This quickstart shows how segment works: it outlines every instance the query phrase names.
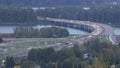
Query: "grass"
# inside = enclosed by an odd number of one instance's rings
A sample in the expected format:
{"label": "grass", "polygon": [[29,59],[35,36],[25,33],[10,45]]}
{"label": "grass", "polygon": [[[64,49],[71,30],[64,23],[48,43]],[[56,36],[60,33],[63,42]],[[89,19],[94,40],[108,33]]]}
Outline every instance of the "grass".
{"label": "grass", "polygon": [[20,65],[16,65],[16,66],[13,67],[15,68],[20,68]]}
{"label": "grass", "polygon": [[51,45],[56,43],[61,42],[59,40],[55,40],[53,41],[38,41],[26,42],[18,43],[14,44],[15,46],[15,47],[19,48],[23,47],[27,47],[32,46],[32,47],[43,46]]}
{"label": "grass", "polygon": [[[0,46],[1,49],[3,49],[2,53],[1,51],[0,54],[1,57],[5,55],[6,54],[6,55],[9,54],[16,54],[22,51],[22,52],[27,51],[28,51],[29,48],[34,47],[46,47],[46,46],[58,43],[62,42],[64,40],[57,39],[53,39],[49,38],[47,39],[43,39],[37,40],[33,41],[35,40],[31,41],[19,42],[18,42],[10,44],[8,44],[8,46]],[[78,35],[72,35],[66,38],[71,39],[79,39],[84,36]],[[4,49],[10,49],[6,51],[8,52],[6,53],[4,55]],[[9,45],[10,45],[11,46],[9,46]]]}
{"label": "grass", "polygon": [[[57,40],[53,39],[55,40],[49,40],[47,39],[43,41],[42,40],[34,41],[29,41],[25,42],[15,43],[11,44],[11,46],[7,45],[9,46],[0,46],[0,50],[1,48],[3,50],[1,53],[0,51],[0,55],[1,57],[5,55],[6,54],[6,55],[9,54],[16,54],[22,51],[23,53],[23,51],[27,51],[29,49],[27,48],[34,47],[42,47],[40,46],[45,47],[49,45],[55,44],[63,41],[61,40]],[[4,55],[4,48],[5,49],[10,49],[6,51],[8,52],[6,53]]]}
{"label": "grass", "polygon": [[101,38],[100,41],[101,43],[106,42],[108,42],[108,40],[105,36],[104,38]]}
{"label": "grass", "polygon": [[67,38],[70,39],[79,39],[83,37],[80,35],[71,35]]}

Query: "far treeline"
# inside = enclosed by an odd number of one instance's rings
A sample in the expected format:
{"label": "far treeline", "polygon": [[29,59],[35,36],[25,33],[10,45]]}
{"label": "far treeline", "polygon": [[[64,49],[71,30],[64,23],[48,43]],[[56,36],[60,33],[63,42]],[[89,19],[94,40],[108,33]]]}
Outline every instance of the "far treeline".
{"label": "far treeline", "polygon": [[43,6],[48,7],[52,6],[50,7],[59,6],[57,7],[62,6],[99,6],[97,7],[102,6],[106,6],[119,5],[120,4],[120,0],[0,0],[0,6],[6,6],[11,7],[9,6],[15,7],[13,6],[18,7],[22,7],[20,6],[24,7],[22,6],[28,7],[32,6],[37,7],[45,7]]}
{"label": "far treeline", "polygon": [[65,7],[63,8],[49,9],[50,8],[43,10],[38,10],[37,13],[39,16],[46,17],[61,18],[68,19],[72,19],[85,21],[89,21],[101,23],[105,23],[106,24],[111,23],[113,25],[120,25],[120,7],[99,7],[95,8],[95,7],[90,8],[88,7],[84,8],[74,7]]}
{"label": "far treeline", "polygon": [[14,30],[14,36],[18,38],[54,38],[65,37],[69,36],[69,33],[67,29],[56,27],[49,27],[37,29],[38,28],[28,27],[16,27]]}
{"label": "far treeline", "polygon": [[[111,22],[112,26],[115,25],[120,25],[120,8],[119,6],[117,7],[96,7],[98,8],[94,7],[88,8],[89,7],[84,8],[74,7],[62,7],[54,9],[48,8],[43,10],[43,9],[38,10],[37,13],[33,12],[35,11],[29,8],[0,8],[0,24],[7,24],[5,25],[12,24],[18,24],[22,25],[27,24],[27,25],[32,23],[33,24],[37,23],[37,16],[46,17],[58,18],[71,19],[86,21],[98,22],[99,23],[110,24]],[[48,23],[46,22],[39,22],[42,23]]]}
{"label": "far treeline", "polygon": [[31,23],[32,21],[32,23],[37,21],[37,17],[33,10],[32,9],[18,8],[0,8],[0,24],[15,23],[13,24],[18,23],[24,24],[25,23]]}

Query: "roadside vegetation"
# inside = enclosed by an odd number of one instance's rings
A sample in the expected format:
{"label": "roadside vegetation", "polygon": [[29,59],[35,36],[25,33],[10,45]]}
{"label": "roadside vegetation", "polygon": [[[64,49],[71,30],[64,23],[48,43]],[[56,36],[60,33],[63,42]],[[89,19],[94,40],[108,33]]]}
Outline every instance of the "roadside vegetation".
{"label": "roadside vegetation", "polygon": [[0,49],[0,59],[6,56],[6,55],[11,56],[16,56],[27,55],[28,51],[33,48],[43,48],[51,46],[56,44],[57,46],[57,43],[61,43],[65,41],[63,40],[51,38],[43,38],[35,39],[29,38],[31,39],[27,39],[22,41],[23,40],[19,41],[21,40],[17,41],[12,42],[14,43],[5,44],[1,44]]}
{"label": "roadside vegetation", "polygon": [[[70,35],[70,36],[62,38],[13,38],[13,40],[11,41],[6,41],[4,40],[5,43],[1,44],[0,49],[0,55],[1,57],[0,58],[5,56],[8,55],[16,55],[14,56],[20,55],[24,55],[22,54],[27,55],[27,53],[30,49],[35,48],[43,48],[48,47],[54,45],[58,45],[65,42],[66,41],[74,41],[72,40],[77,41],[80,39],[84,37],[86,37],[86,35]],[[7,43],[9,44],[6,44]]]}
{"label": "roadside vegetation", "polygon": [[[48,66],[48,67],[52,66],[54,67],[50,67],[53,68],[57,65],[58,68],[74,68],[72,67],[77,68],[77,67],[82,68],[91,68],[89,67],[96,68],[101,68],[99,67],[106,68],[110,68],[110,66],[114,64],[115,66],[116,64],[116,66],[120,64],[120,59],[119,55],[120,57],[119,48],[116,46],[114,46],[108,43],[100,43],[99,40],[93,40],[83,45],[87,48],[86,49],[85,51],[81,51],[79,47],[80,46],[75,46],[72,48],[66,48],[56,52],[57,51],[52,50],[52,48],[44,49],[34,49],[29,52],[28,57],[29,60],[37,63],[38,64],[45,66],[49,65]],[[82,56],[86,53],[88,54],[88,57],[86,58]],[[38,56],[35,58],[32,58],[35,56],[37,55]],[[37,58],[38,57],[39,57],[39,61]],[[48,65],[43,65],[46,64]],[[45,68],[44,66],[43,68]],[[44,53],[45,52],[47,53]]]}
{"label": "roadside vegetation", "polygon": [[106,38],[108,37],[104,37],[100,39],[100,41],[101,43],[108,42],[110,41]]}
{"label": "roadside vegetation", "polygon": [[31,49],[28,54],[27,58],[22,60],[20,64],[19,62],[19,66],[21,66],[21,68],[30,68],[30,66],[40,66],[42,68],[113,68],[111,67],[115,68],[119,68],[120,64],[120,55],[119,51],[120,53],[120,48],[118,46],[114,46],[109,43],[104,42],[102,43],[98,40],[94,39],[96,40],[93,40],[89,42],[84,44],[84,46],[86,49],[87,50],[82,50],[82,48],[81,48],[76,44],[75,43],[74,47],[70,48],[64,48],[58,51],[55,51],[54,49],[50,47],[51,48],[39,49]]}

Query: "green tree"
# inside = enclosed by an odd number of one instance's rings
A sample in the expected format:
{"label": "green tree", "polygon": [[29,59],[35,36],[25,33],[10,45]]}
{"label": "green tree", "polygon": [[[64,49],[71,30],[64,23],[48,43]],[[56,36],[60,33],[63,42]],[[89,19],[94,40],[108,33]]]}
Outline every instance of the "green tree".
{"label": "green tree", "polygon": [[4,42],[3,41],[2,37],[1,39],[0,37],[0,43]]}
{"label": "green tree", "polygon": [[71,57],[65,60],[64,61],[62,65],[62,68],[80,68],[80,64],[81,66],[79,58],[75,57]]}
{"label": "green tree", "polygon": [[92,66],[92,68],[108,68],[108,65],[104,62],[97,60],[95,60]]}
{"label": "green tree", "polygon": [[33,68],[35,66],[33,62],[29,61],[25,61],[21,63],[20,68]]}
{"label": "green tree", "polygon": [[9,68],[14,68],[15,62],[14,63],[14,58],[12,57],[6,57],[6,65],[5,63],[6,66],[4,67]]}

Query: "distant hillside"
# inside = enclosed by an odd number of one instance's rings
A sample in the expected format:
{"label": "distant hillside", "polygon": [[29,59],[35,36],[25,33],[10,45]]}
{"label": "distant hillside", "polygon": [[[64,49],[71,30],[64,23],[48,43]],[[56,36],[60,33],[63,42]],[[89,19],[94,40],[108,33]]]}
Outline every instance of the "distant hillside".
{"label": "distant hillside", "polygon": [[27,7],[31,7],[32,6],[36,7],[40,7],[43,6],[41,7],[45,6],[43,7],[54,6],[102,6],[115,5],[119,5],[120,4],[120,0],[0,0],[0,6],[9,6],[22,7],[26,6]]}

